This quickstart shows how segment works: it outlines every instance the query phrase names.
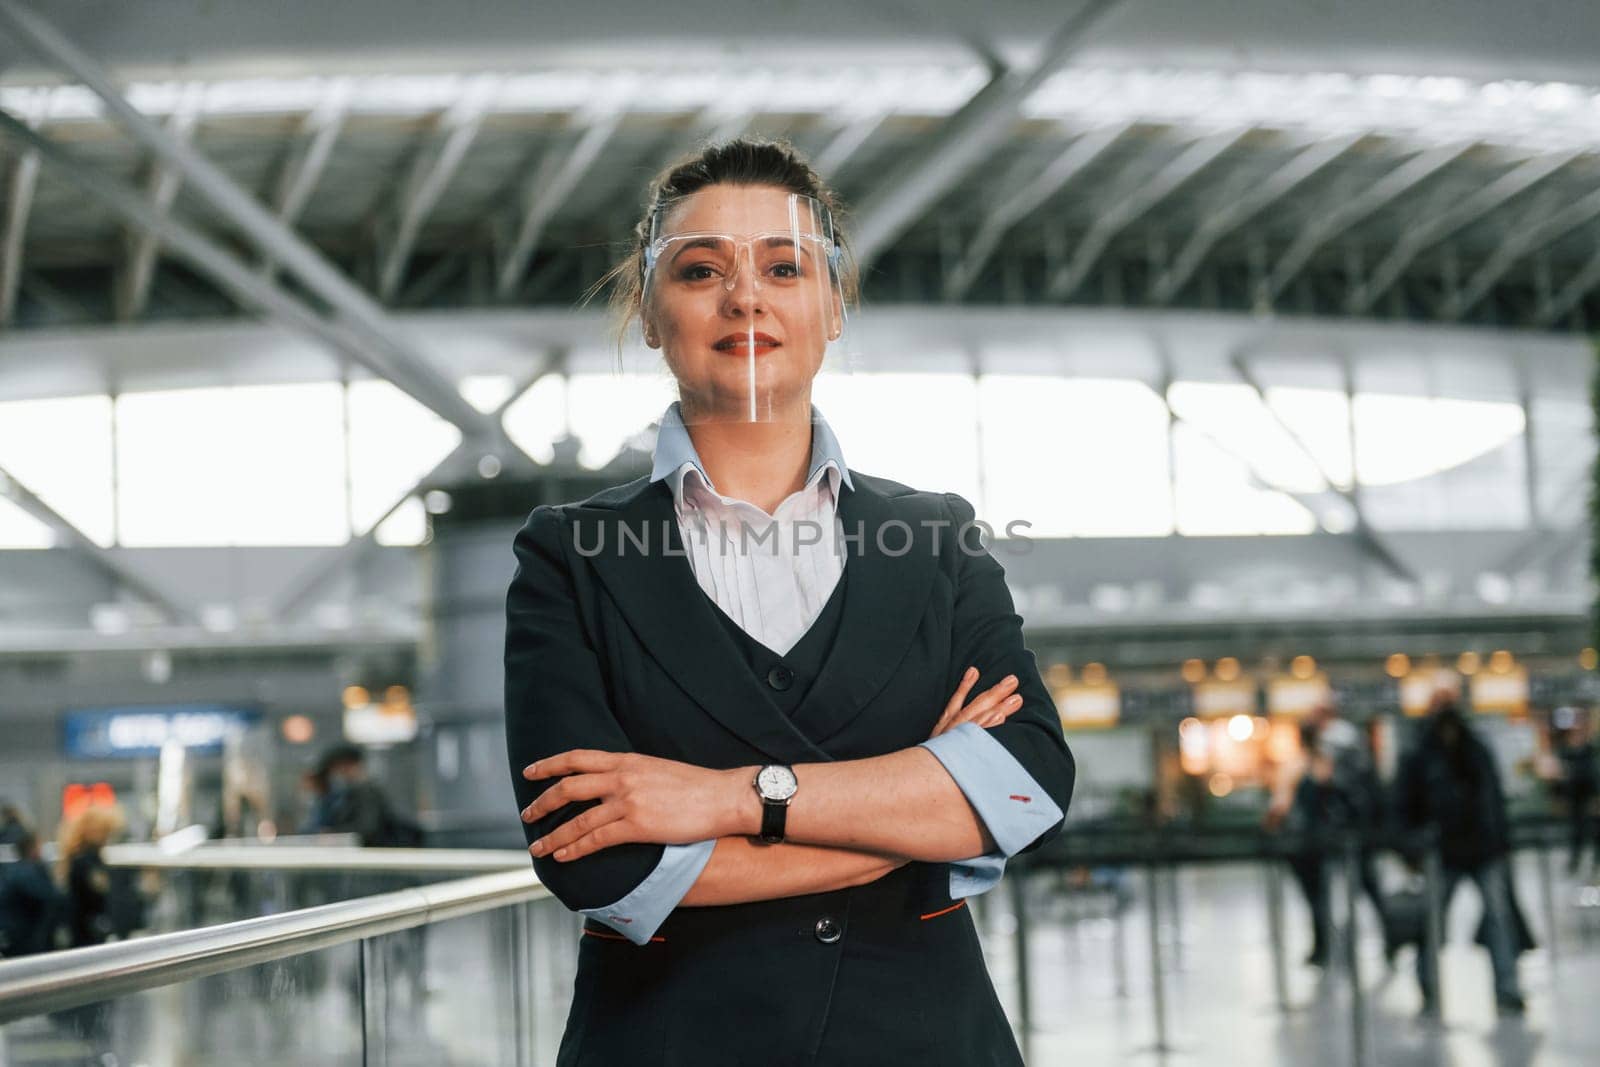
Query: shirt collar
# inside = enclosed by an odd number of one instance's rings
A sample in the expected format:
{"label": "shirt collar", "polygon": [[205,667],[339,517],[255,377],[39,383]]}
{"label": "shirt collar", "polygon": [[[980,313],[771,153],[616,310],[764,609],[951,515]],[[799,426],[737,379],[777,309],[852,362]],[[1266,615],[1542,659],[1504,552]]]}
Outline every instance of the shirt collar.
{"label": "shirt collar", "polygon": [[[665,480],[679,506],[683,505],[683,481],[687,471],[694,470],[706,486],[714,489],[699,457],[681,415],[680,403],[675,400],[661,417],[653,457],[651,482]],[[811,405],[811,420],[813,429],[811,458],[808,467],[806,485],[813,486],[826,471],[834,497],[838,498],[840,480],[847,487],[853,489],[852,481],[837,439],[816,405]]]}

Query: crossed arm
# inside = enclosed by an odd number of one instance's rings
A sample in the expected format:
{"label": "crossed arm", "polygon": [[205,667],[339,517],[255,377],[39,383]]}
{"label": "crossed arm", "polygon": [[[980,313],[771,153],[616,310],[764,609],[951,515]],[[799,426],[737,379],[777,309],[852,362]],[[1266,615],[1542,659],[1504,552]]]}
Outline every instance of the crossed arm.
{"label": "crossed arm", "polygon": [[[937,862],[969,858],[993,851],[996,842],[947,770],[928,749],[916,747],[869,759],[795,766],[799,789],[788,810],[785,843],[772,846],[758,841],[762,809],[752,786],[756,766],[719,771],[635,754],[576,750],[525,767],[524,776],[531,781],[561,777],[522,812],[524,821],[534,823],[576,801],[600,801],[599,805],[572,818],[533,842],[529,852],[565,863],[612,845],[635,841],[680,845],[715,838],[713,854],[681,903],[687,906],[721,905],[833,890],[871,882],[911,860]],[[950,699],[934,731],[935,737],[966,722],[981,725],[1002,722],[1021,705],[1010,676],[967,703],[977,672],[970,670]]]}
{"label": "crossed arm", "polygon": [[[945,862],[984,856],[997,847],[989,830],[996,813],[965,794],[948,768],[951,750],[936,755],[920,746],[868,759],[796,766],[800,787],[788,815],[787,842],[773,847],[749,839],[759,831],[760,806],[752,785],[756,766],[717,771],[634,753],[605,701],[598,660],[583,638],[559,514],[540,507],[517,537],[518,571],[508,596],[506,661],[508,746],[536,867],[544,881],[575,911],[615,902],[618,886],[638,886],[658,866],[666,846],[714,840],[711,856],[680,903],[701,906],[768,899],[865,884],[910,861]],[[999,565],[986,555],[965,559],[958,581],[954,654],[983,668],[964,675],[935,733],[954,727],[989,734],[1046,792],[1057,823],[1072,789],[1073,770],[1051,699],[1026,648]],[[1050,827],[1041,824],[1003,850],[1009,856]],[[966,694],[984,679],[1000,682],[966,705]],[[958,500],[956,519],[971,519],[971,506]]]}

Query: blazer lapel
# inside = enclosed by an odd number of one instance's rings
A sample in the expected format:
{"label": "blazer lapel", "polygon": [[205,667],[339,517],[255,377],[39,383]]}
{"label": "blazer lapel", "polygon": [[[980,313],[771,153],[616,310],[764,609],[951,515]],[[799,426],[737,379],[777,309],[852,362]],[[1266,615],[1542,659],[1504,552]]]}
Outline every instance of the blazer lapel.
{"label": "blazer lapel", "polygon": [[769,698],[716,617],[716,609],[700,587],[687,558],[676,521],[671,492],[664,482],[649,482],[613,507],[570,507],[578,555],[587,558],[645,648],[689,696],[722,725],[774,761],[786,763],[823,762],[832,758],[809,740]]}
{"label": "blazer lapel", "polygon": [[[794,721],[814,743],[822,744],[845,728],[885,686],[907,650],[921,622],[938,564],[928,531],[908,509],[896,509],[892,500],[868,484],[870,480],[852,471],[855,488],[844,491],[837,510],[846,536],[860,538],[847,542],[845,567],[849,575],[841,619],[834,645],[817,680],[794,715]],[[954,536],[947,529],[941,536]]]}

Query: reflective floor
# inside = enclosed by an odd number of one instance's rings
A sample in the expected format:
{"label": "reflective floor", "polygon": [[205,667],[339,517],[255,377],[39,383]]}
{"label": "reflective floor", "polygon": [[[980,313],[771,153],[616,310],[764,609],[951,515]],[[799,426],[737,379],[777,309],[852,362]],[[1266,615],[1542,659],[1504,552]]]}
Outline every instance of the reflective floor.
{"label": "reflective floor", "polygon": [[[1029,953],[1034,1025],[1027,1062],[1036,1066],[1156,1062],[1253,1067],[1258,1064],[1353,1065],[1351,1000],[1344,967],[1323,971],[1301,964],[1310,947],[1309,916],[1290,879],[1284,878],[1288,1012],[1279,1010],[1267,916],[1265,874],[1259,867],[1192,868],[1181,873],[1176,924],[1164,886],[1161,931],[1169,1052],[1157,1049],[1145,877],[1133,876],[1131,906],[1124,919],[1125,978],[1119,991],[1116,924],[1109,918],[1110,900],[1038,899],[1029,912],[1055,912],[1057,920],[1035,924]],[[1554,871],[1549,895],[1559,921],[1554,956],[1551,952],[1545,896],[1534,856],[1523,856],[1517,867],[1518,896],[1541,947],[1522,955],[1519,971],[1529,1010],[1522,1020],[1497,1019],[1487,952],[1471,944],[1481,907],[1472,889],[1455,894],[1442,964],[1443,1021],[1422,1023],[1412,949],[1402,949],[1393,972],[1385,966],[1376,920],[1364,899],[1360,905],[1359,966],[1368,1021],[1365,1063],[1374,1067],[1589,1067],[1600,1062],[1600,907],[1579,908],[1580,884]],[[982,918],[991,973],[1011,1018],[1018,1018],[1010,916],[997,895]],[[1074,909],[1082,915],[1076,922],[1060,921]]]}
{"label": "reflective floor", "polygon": [[[556,906],[515,920],[491,912],[381,939],[363,956],[357,944],[124,998],[102,1008],[19,1022],[0,1030],[0,1067],[41,1064],[110,1067],[260,1063],[361,1064],[376,1039],[390,1064],[515,1064],[514,1034],[532,1023],[535,1064],[551,1064],[570,989],[576,924]],[[1230,866],[1182,871],[1176,905],[1164,886],[1159,927],[1168,1049],[1158,1049],[1146,883],[1140,871],[1122,877],[1126,903],[1119,933],[1113,890],[1061,893],[1048,875],[1036,879],[1029,893],[1033,1019],[1028,1062],[1038,1067],[1136,1063],[1345,1065],[1355,1063],[1349,983],[1343,967],[1324,972],[1300,964],[1310,944],[1305,907],[1284,877],[1287,1012],[1280,1009],[1267,916],[1266,876],[1260,867]],[[1375,921],[1362,901],[1358,952],[1367,1021],[1365,1064],[1375,1067],[1579,1067],[1600,1063],[1600,907],[1579,907],[1579,885],[1556,874],[1549,896],[1559,920],[1553,954],[1539,867],[1530,855],[1518,865],[1518,894],[1541,945],[1520,961],[1529,1012],[1521,1021],[1495,1018],[1487,954],[1470,944],[1480,905],[1469,887],[1457,893],[1444,958],[1443,1021],[1421,1023],[1410,949],[1402,951],[1396,970],[1386,970]],[[1012,1019],[1020,1018],[1012,918],[1003,890],[987,895],[975,909],[995,983]],[[521,937],[546,947],[530,971],[519,971],[508,944]],[[363,1026],[362,972],[378,979],[382,994],[365,1005],[373,1025]],[[518,982],[532,982],[533,1020],[521,1014]]]}

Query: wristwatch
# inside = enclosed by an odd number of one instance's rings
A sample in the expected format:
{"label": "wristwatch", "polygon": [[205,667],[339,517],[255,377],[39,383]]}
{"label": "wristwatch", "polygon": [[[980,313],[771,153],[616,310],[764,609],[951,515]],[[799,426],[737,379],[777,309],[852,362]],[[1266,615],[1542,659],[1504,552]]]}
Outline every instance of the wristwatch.
{"label": "wristwatch", "polygon": [[787,809],[788,804],[797,792],[798,780],[790,766],[774,765],[761,766],[754,780],[754,787],[763,804],[763,810],[760,837],[763,842],[778,843],[784,840]]}

